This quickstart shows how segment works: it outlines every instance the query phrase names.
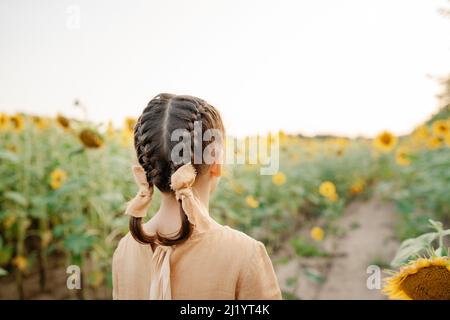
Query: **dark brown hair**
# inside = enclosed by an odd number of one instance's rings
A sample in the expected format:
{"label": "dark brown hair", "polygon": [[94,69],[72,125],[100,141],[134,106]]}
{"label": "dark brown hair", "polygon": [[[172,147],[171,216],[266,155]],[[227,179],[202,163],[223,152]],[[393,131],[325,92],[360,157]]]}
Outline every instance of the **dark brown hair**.
{"label": "dark brown hair", "polygon": [[[164,93],[158,95],[151,100],[138,119],[134,129],[134,143],[139,164],[144,168],[149,186],[155,186],[163,193],[173,192],[170,187],[170,177],[183,163],[174,163],[171,158],[171,152],[173,148],[180,141],[172,141],[171,136],[173,131],[177,129],[183,129],[190,133],[191,143],[190,153],[187,157],[196,169],[197,174],[201,174],[207,165],[203,163],[197,164],[193,162],[194,150],[194,144],[202,145],[202,151],[211,142],[203,141],[202,137],[194,133],[194,121],[200,121],[203,133],[209,129],[220,129],[224,135],[224,127],[219,112],[212,106],[203,100],[192,96],[168,94]],[[129,226],[132,236],[138,241],[145,244],[153,244],[172,245],[181,243],[188,239],[192,231],[192,227],[181,205],[180,200],[180,213],[182,221],[182,225],[175,237],[167,238],[157,232],[155,236],[147,235],[142,228],[142,218],[130,217]]]}

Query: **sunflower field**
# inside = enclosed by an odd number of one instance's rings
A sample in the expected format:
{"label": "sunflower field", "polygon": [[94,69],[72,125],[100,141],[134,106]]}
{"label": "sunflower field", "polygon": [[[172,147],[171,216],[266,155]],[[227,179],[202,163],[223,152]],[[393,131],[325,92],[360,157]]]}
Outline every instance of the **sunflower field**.
{"label": "sunflower field", "polygon": [[[0,114],[0,298],[33,298],[43,293],[50,297],[87,299],[111,297],[111,258],[119,240],[128,230],[128,220],[124,213],[126,201],[132,198],[136,191],[130,168],[135,159],[132,141],[135,118],[126,118],[122,128],[114,128],[111,123],[100,124],[66,118],[62,115],[50,118],[29,114]],[[368,199],[376,195],[395,204],[399,218],[395,226],[396,236],[401,240],[417,237],[429,230],[429,219],[439,220],[445,227],[450,225],[450,106],[446,106],[426,122],[408,135],[398,137],[386,130],[373,139],[337,137],[307,137],[277,132],[280,144],[280,169],[275,175],[260,175],[258,164],[227,165],[211,204],[211,215],[220,222],[243,231],[265,243],[270,255],[275,255],[287,244],[301,257],[328,255],[320,242],[340,232],[334,224],[341,219],[347,206],[356,199]],[[65,286],[65,271],[68,265],[79,265],[82,271],[82,289],[70,291]],[[242,149],[233,150],[236,154],[245,153],[245,142]],[[152,212],[156,211],[158,203],[157,198],[152,204]],[[58,275],[63,280],[55,282]]]}

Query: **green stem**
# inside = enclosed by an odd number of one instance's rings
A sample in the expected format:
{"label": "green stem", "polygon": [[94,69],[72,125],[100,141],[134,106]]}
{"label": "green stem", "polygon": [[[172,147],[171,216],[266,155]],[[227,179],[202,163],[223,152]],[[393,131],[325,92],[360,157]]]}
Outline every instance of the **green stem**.
{"label": "green stem", "polygon": [[442,231],[439,231],[439,249],[441,253],[444,249],[444,239],[443,241],[444,236]]}
{"label": "green stem", "polygon": [[46,287],[48,268],[47,250],[47,245],[46,243],[44,247],[42,236],[46,235],[48,228],[48,223],[47,219],[40,219],[39,222],[39,227],[41,238],[40,236],[39,255],[39,272],[40,278],[39,280],[41,292],[45,292],[47,288]]}

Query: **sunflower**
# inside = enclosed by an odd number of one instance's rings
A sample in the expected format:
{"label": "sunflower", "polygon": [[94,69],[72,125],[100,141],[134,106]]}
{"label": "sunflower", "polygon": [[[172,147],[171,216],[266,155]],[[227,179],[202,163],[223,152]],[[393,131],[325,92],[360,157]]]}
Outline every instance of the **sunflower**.
{"label": "sunflower", "polygon": [[6,130],[8,126],[9,117],[8,116],[6,113],[0,113],[0,130]]}
{"label": "sunflower", "polygon": [[15,257],[12,262],[13,262],[13,266],[14,264],[20,271],[24,271],[26,270],[28,266],[28,262],[27,258],[24,257],[20,255],[19,255]]}
{"label": "sunflower", "polygon": [[396,160],[397,164],[402,166],[406,166],[410,165],[411,161],[409,158],[410,154],[408,150],[407,149],[403,147],[404,148],[398,148],[396,152]]}
{"label": "sunflower", "polygon": [[134,131],[134,128],[137,122],[138,121],[134,118],[130,117],[126,117],[124,122],[125,129],[131,133],[135,132]]}
{"label": "sunflower", "polygon": [[326,198],[332,201],[336,201],[338,196],[337,195],[336,188],[332,181],[326,181],[322,183],[319,188],[319,193]]}
{"label": "sunflower", "polygon": [[342,148],[344,148],[348,146],[349,144],[349,140],[346,138],[337,138],[334,142],[336,145]]}
{"label": "sunflower", "polygon": [[83,145],[87,148],[100,148],[103,144],[103,140],[101,136],[95,131],[91,129],[82,129],[79,135],[79,138]]}
{"label": "sunflower", "polygon": [[433,136],[429,138],[427,142],[427,145],[429,149],[436,149],[441,147],[443,143],[443,138],[438,136]]}
{"label": "sunflower", "polygon": [[238,194],[243,194],[245,190],[244,189],[242,185],[237,183],[233,180],[229,179],[228,181],[229,185],[234,192]]}
{"label": "sunflower", "polygon": [[48,247],[53,237],[52,232],[53,231],[47,230],[40,235],[41,241],[41,246],[44,247]]}
{"label": "sunflower", "polygon": [[276,142],[276,137],[277,139],[276,135],[273,134],[269,132],[266,137],[266,140],[269,148],[271,147],[272,143]]}
{"label": "sunflower", "polygon": [[18,113],[14,114],[16,115],[11,116],[9,120],[12,125],[14,130],[18,132],[19,132],[23,130],[25,125],[25,121],[22,115]]}
{"label": "sunflower", "polygon": [[50,180],[51,178],[50,184],[51,188],[55,190],[60,188],[67,178],[67,174],[64,170],[60,169],[55,169],[50,175]]}
{"label": "sunflower", "polygon": [[421,140],[427,139],[428,138],[430,134],[429,129],[426,125],[423,125],[416,128],[413,133],[414,138]]}
{"label": "sunflower", "polygon": [[419,258],[400,268],[400,271],[387,279],[384,287],[383,292],[388,295],[390,299],[411,300],[450,300],[450,259],[447,257],[433,257],[431,258]]}
{"label": "sunflower", "polygon": [[282,130],[279,130],[278,134],[279,140],[281,143],[285,143],[288,139],[288,135]]}
{"label": "sunflower", "polygon": [[317,227],[312,228],[310,232],[310,235],[312,239],[319,242],[323,240],[325,234],[323,229],[319,227],[315,226]]}
{"label": "sunflower", "polygon": [[115,131],[114,127],[112,123],[112,121],[109,121],[107,125],[106,131],[106,135],[108,138],[109,139],[113,139],[115,136]]}
{"label": "sunflower", "polygon": [[286,177],[284,173],[280,172],[279,172],[272,176],[272,183],[278,186],[282,185],[286,183]]}
{"label": "sunflower", "polygon": [[121,146],[126,147],[130,146],[132,144],[133,140],[133,132],[129,131],[127,128],[123,128],[121,131],[120,138],[120,142]]}
{"label": "sunflower", "polygon": [[11,152],[16,153],[17,153],[18,148],[17,147],[16,145],[9,143],[8,142],[5,146],[5,149]]}
{"label": "sunflower", "polygon": [[259,201],[254,198],[254,197],[250,195],[248,196],[247,196],[245,200],[246,200],[246,203],[249,207],[254,209],[259,207]]}
{"label": "sunflower", "polygon": [[363,180],[357,180],[352,184],[350,188],[350,192],[352,195],[356,195],[362,193],[364,190],[365,184]]}
{"label": "sunflower", "polygon": [[3,225],[5,229],[10,229],[14,224],[17,220],[17,216],[15,215],[8,215],[3,221]]}
{"label": "sunflower", "polygon": [[90,273],[88,279],[89,283],[93,288],[97,288],[104,282],[105,278],[104,273],[100,271],[94,271]]}
{"label": "sunflower", "polygon": [[379,150],[383,152],[388,152],[392,150],[395,146],[397,143],[398,138],[394,135],[391,133],[387,131],[383,131],[375,138],[374,142],[374,146]]}
{"label": "sunflower", "polygon": [[434,135],[439,136],[443,136],[447,135],[450,131],[448,122],[445,120],[437,120],[433,122],[432,127],[432,128]]}
{"label": "sunflower", "polygon": [[40,130],[44,130],[48,127],[48,123],[47,119],[44,118],[39,116],[32,116],[32,119],[35,126]]}
{"label": "sunflower", "polygon": [[58,123],[62,128],[66,130],[70,128],[70,120],[62,115],[58,114],[60,115],[57,115],[56,119]]}

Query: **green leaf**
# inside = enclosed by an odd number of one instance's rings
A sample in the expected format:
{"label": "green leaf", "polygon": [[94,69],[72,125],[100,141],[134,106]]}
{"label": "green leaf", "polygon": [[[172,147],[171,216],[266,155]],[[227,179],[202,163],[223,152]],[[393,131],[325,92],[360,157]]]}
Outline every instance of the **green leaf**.
{"label": "green leaf", "polygon": [[325,277],[317,273],[307,270],[304,273],[306,277],[312,280],[317,283],[324,283],[325,279]]}
{"label": "green leaf", "polygon": [[436,256],[441,257],[448,256],[448,252],[446,248],[442,247],[440,247],[435,250],[435,252]]}
{"label": "green leaf", "polygon": [[0,276],[4,276],[8,274],[8,273],[5,269],[1,268],[0,269]]}
{"label": "green leaf", "polygon": [[41,219],[46,217],[46,211],[47,201],[46,197],[38,196],[32,196],[31,199],[31,208],[29,211],[30,216],[34,218]]}
{"label": "green leaf", "polygon": [[392,261],[391,264],[392,267],[398,267],[407,262],[409,258],[419,255],[425,251],[430,248],[433,241],[438,238],[439,234],[440,233],[434,232],[430,233],[426,233],[416,238],[408,239],[402,242],[398,250],[396,255]]}
{"label": "green leaf", "polygon": [[42,219],[46,217],[46,211],[40,208],[34,208],[30,210],[29,211],[30,217],[38,219]]}
{"label": "green leaf", "polygon": [[75,235],[70,235],[65,239],[63,243],[65,248],[70,252],[75,255],[80,255],[88,249],[92,247],[93,242],[94,244],[95,237],[93,236],[89,236],[79,235],[73,234]]}
{"label": "green leaf", "polygon": [[325,254],[321,250],[314,245],[302,238],[293,238],[290,242],[291,245],[299,257],[309,257],[318,256],[322,256]]}
{"label": "green leaf", "polygon": [[0,153],[0,160],[5,160],[13,163],[17,163],[19,159],[15,153],[5,150],[1,150]]}
{"label": "green leaf", "polygon": [[61,188],[54,191],[54,196],[58,197],[75,192],[79,192],[79,190],[85,187],[87,181],[87,177],[80,177],[76,179],[69,180],[62,185]]}
{"label": "green leaf", "polygon": [[113,203],[120,203],[125,201],[122,193],[116,192],[112,192],[110,193],[105,193],[100,195],[100,199],[101,199],[106,202]]}
{"label": "green leaf", "polygon": [[296,277],[288,277],[286,280],[286,285],[290,287],[292,287],[296,285],[298,281],[298,278]]}
{"label": "green leaf", "polygon": [[415,204],[412,202],[408,200],[409,201],[398,201],[397,204],[397,209],[401,212],[399,213],[408,214],[415,212]]}
{"label": "green leaf", "polygon": [[11,246],[7,246],[0,248],[0,266],[3,265],[7,264],[10,260],[12,256],[13,252],[13,247]]}
{"label": "green leaf", "polygon": [[64,233],[64,225],[60,224],[62,225],[58,225],[53,228],[53,235],[56,237],[61,237]]}
{"label": "green leaf", "polygon": [[443,224],[441,222],[432,220],[433,219],[429,219],[428,221],[437,232],[441,232],[443,229]]}
{"label": "green leaf", "polygon": [[4,198],[14,202],[15,203],[23,207],[25,207],[28,205],[28,201],[27,200],[21,193],[13,191],[8,191],[4,193]]}

